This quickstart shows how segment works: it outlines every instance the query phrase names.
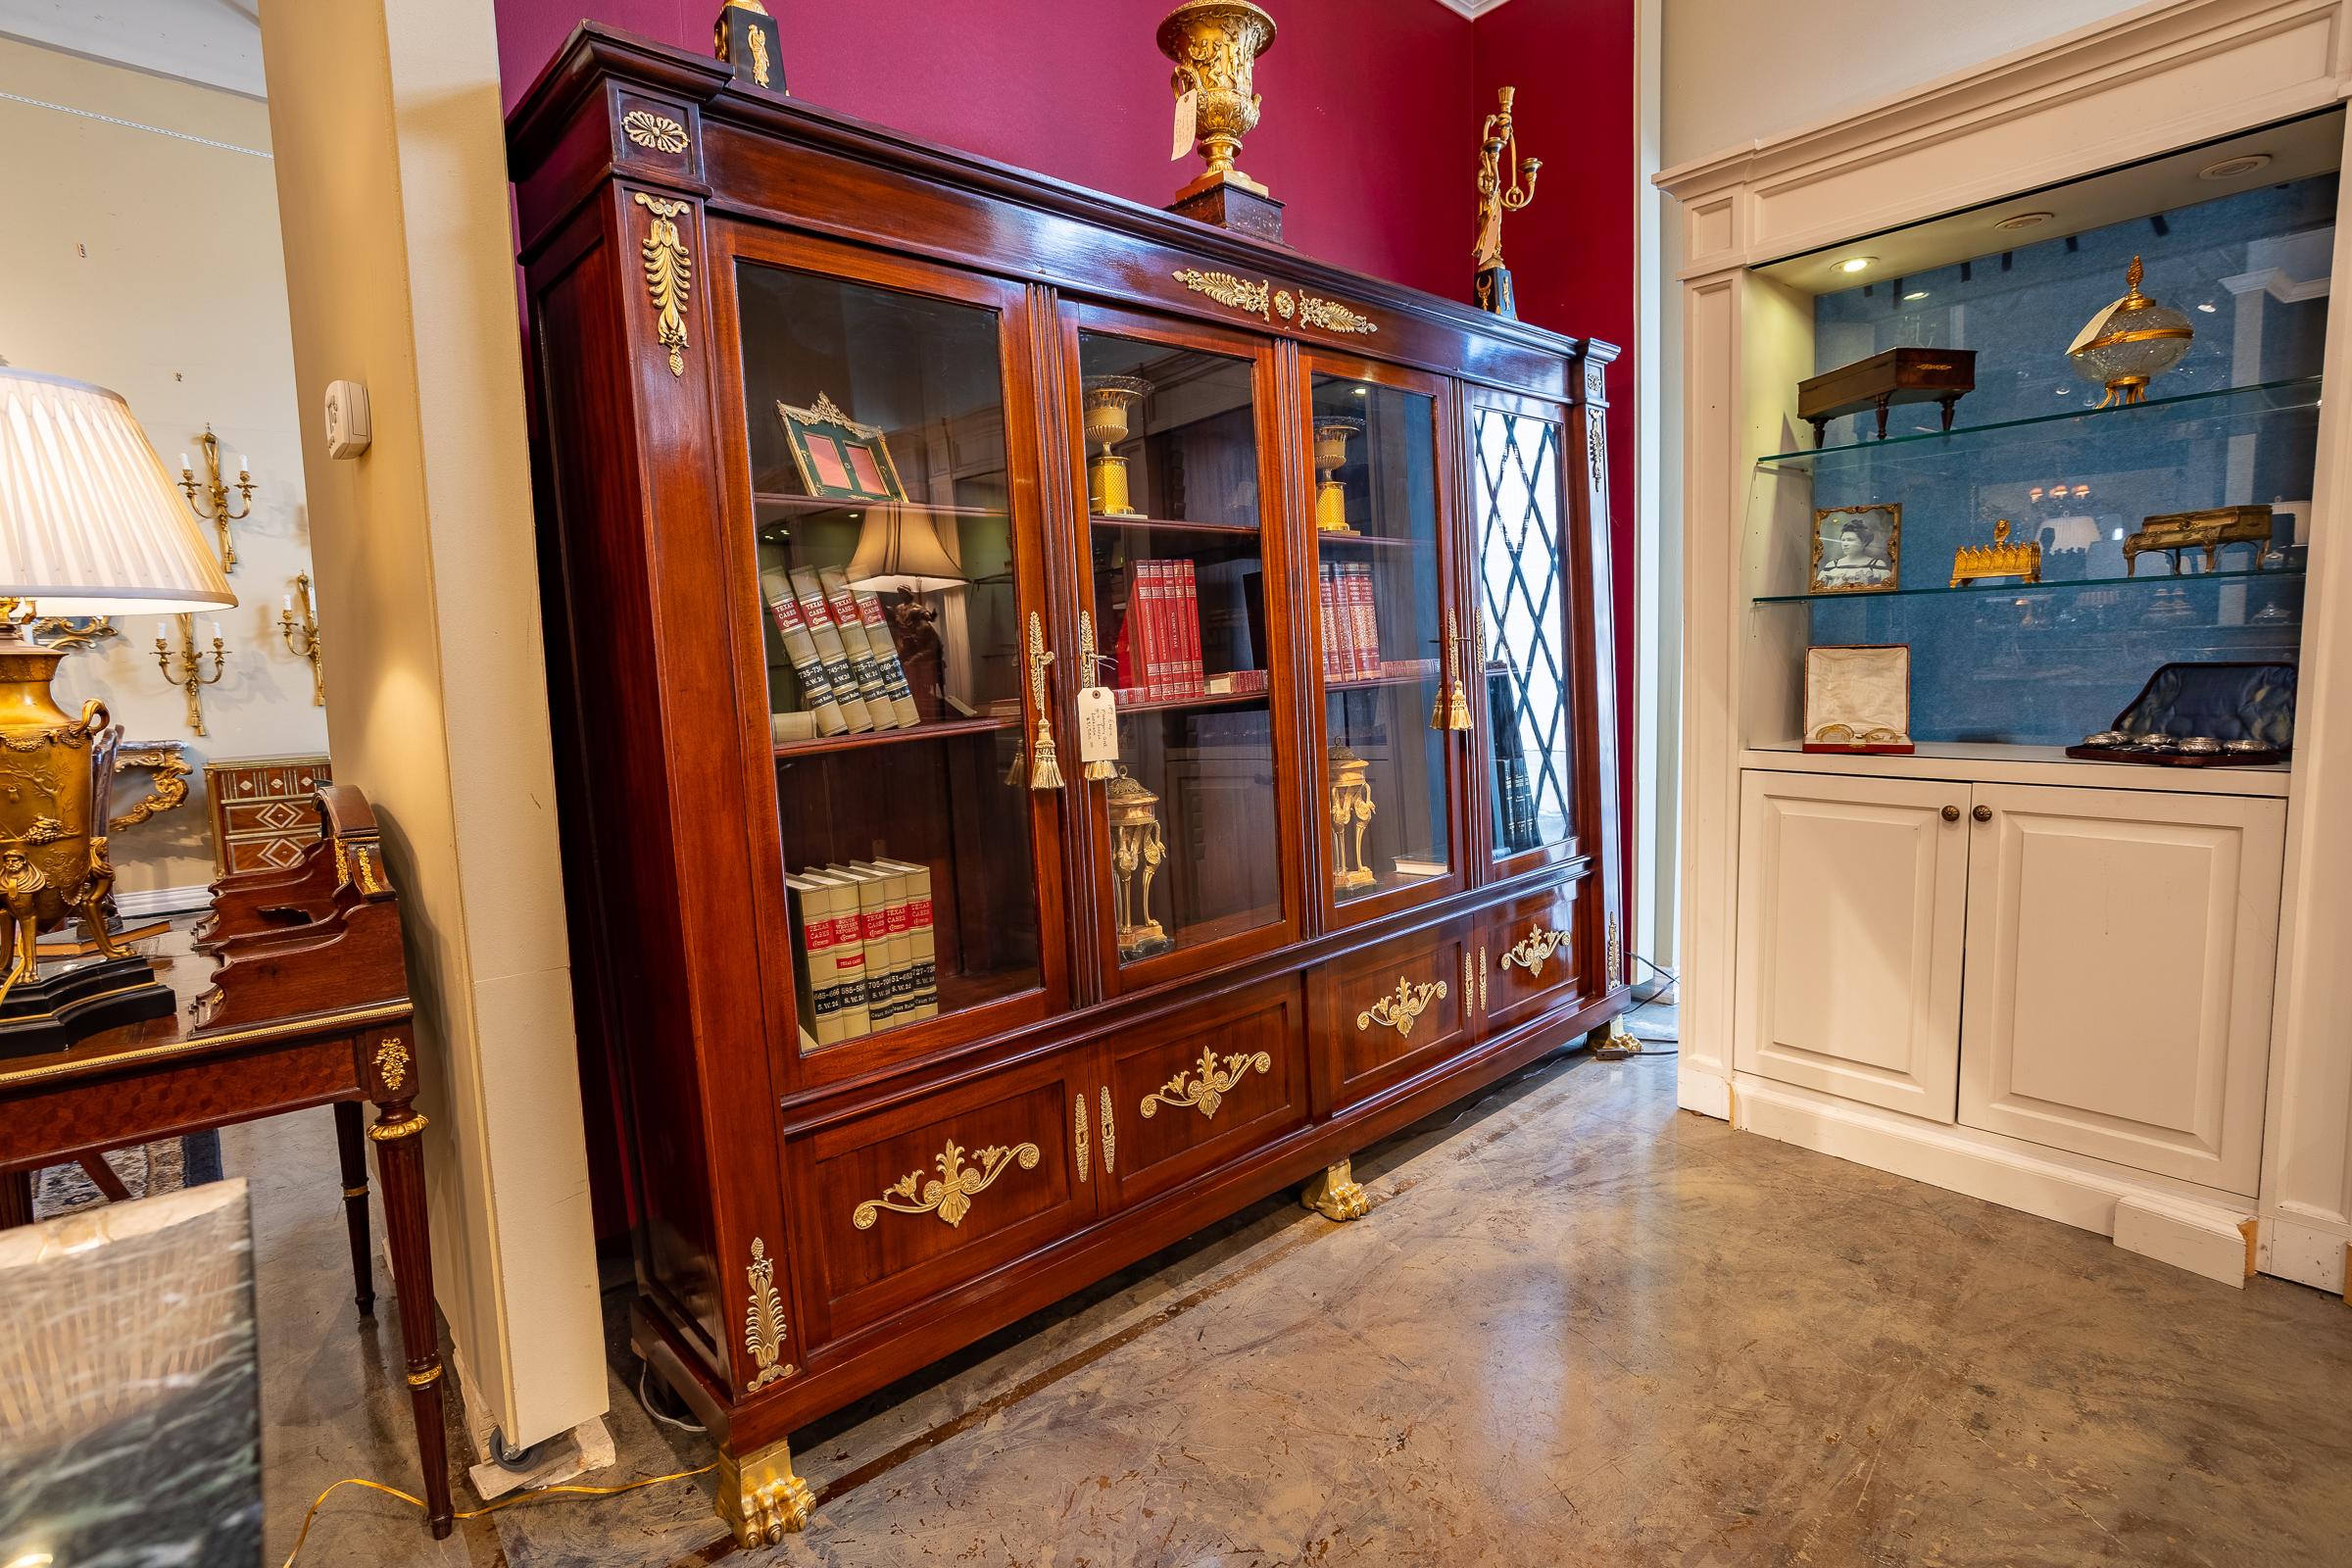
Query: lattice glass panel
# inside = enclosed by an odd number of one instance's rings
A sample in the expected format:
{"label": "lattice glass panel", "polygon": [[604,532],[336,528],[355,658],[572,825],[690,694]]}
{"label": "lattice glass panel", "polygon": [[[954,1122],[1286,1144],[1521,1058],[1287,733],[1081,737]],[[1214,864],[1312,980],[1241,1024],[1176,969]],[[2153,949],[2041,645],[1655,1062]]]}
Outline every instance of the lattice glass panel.
{"label": "lattice glass panel", "polygon": [[1502,858],[1573,839],[1564,558],[1562,532],[1564,502],[1559,470],[1563,431],[1551,421],[1493,409],[1474,410],[1474,440],[1478,485],[1483,668],[1491,747],[1495,854]]}

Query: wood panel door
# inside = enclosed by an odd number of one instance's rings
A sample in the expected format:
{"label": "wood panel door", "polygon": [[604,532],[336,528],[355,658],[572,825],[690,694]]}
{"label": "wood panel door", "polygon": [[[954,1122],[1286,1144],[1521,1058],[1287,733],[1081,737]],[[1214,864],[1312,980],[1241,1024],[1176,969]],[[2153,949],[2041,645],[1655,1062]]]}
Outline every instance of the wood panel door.
{"label": "wood panel door", "polygon": [[809,1241],[795,1251],[808,1346],[837,1339],[1071,1234],[1098,1214],[1101,1186],[1083,1171],[1077,1154],[1095,1107],[1098,1052],[1087,1044],[842,1117],[788,1138],[786,1160],[797,1235]]}
{"label": "wood panel door", "polygon": [[1961,1122],[2248,1196],[2257,1190],[2283,852],[2283,801],[2154,792],[1978,785],[1967,923],[1968,966],[1962,1042]]}
{"label": "wood panel door", "polygon": [[1945,1123],[1954,1120],[1969,848],[1967,784],[1751,771],[1742,779],[1736,1064],[1741,1070]]}
{"label": "wood panel door", "polygon": [[1449,920],[1342,955],[1318,966],[1310,978],[1318,1115],[1327,1115],[1387,1092],[1463,1051],[1475,1031],[1476,962],[1470,952],[1467,920]]}
{"label": "wood panel door", "polygon": [[1579,879],[1515,898],[1474,916],[1475,1002],[1481,1034],[1493,1035],[1540,1012],[1574,1006],[1590,993],[1584,981],[1588,972],[1598,974],[1601,962],[1588,963],[1588,952],[1595,940],[1589,918],[1579,912],[1579,898],[1590,879]]}
{"label": "wood panel door", "polygon": [[1098,1173],[1118,1204],[1132,1204],[1181,1184],[1300,1126],[1307,1119],[1309,1088],[1303,988],[1299,975],[1291,972],[1217,997],[1120,1034],[1105,1043],[1104,1084],[1099,1099]]}

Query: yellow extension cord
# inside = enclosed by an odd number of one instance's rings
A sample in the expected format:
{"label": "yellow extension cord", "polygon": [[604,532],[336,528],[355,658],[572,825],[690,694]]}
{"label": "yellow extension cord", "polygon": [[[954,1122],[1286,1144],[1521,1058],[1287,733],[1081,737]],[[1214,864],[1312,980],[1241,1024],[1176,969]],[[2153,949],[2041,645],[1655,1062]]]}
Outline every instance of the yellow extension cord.
{"label": "yellow extension cord", "polygon": [[[475,1509],[454,1512],[454,1520],[476,1519],[523,1501],[560,1494],[611,1496],[669,1482],[699,1477],[716,1469],[715,1463],[695,1469],[638,1480],[615,1486],[558,1485],[524,1491]],[[335,1490],[348,1486],[360,1487],[392,1496],[421,1509],[426,1506],[422,1499],[392,1487],[370,1480],[354,1477],[337,1481],[321,1492],[309,1508],[292,1548],[282,1568],[292,1567],[322,1505]]]}

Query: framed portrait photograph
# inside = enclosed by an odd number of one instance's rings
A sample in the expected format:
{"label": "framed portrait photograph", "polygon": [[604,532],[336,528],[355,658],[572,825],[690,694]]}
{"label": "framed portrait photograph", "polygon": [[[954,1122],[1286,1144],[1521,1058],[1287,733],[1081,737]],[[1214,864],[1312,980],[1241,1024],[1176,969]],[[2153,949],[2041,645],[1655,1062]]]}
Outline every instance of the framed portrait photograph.
{"label": "framed portrait photograph", "polygon": [[777,408],[799,474],[809,496],[845,502],[906,501],[906,493],[879,428],[852,421],[824,393],[809,408],[796,408],[778,401]]}
{"label": "framed portrait photograph", "polygon": [[1860,507],[1820,509],[1814,513],[1809,584],[1810,593],[1891,591],[1898,586],[1901,508],[1897,503]]}

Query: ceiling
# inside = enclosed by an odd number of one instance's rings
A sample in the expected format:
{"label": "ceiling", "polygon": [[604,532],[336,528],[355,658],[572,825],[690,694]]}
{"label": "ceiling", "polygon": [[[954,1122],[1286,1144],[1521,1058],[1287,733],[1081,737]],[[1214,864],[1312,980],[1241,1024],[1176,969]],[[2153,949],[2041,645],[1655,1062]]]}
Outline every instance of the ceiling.
{"label": "ceiling", "polygon": [[148,72],[260,98],[265,94],[257,0],[0,0],[0,34]]}

